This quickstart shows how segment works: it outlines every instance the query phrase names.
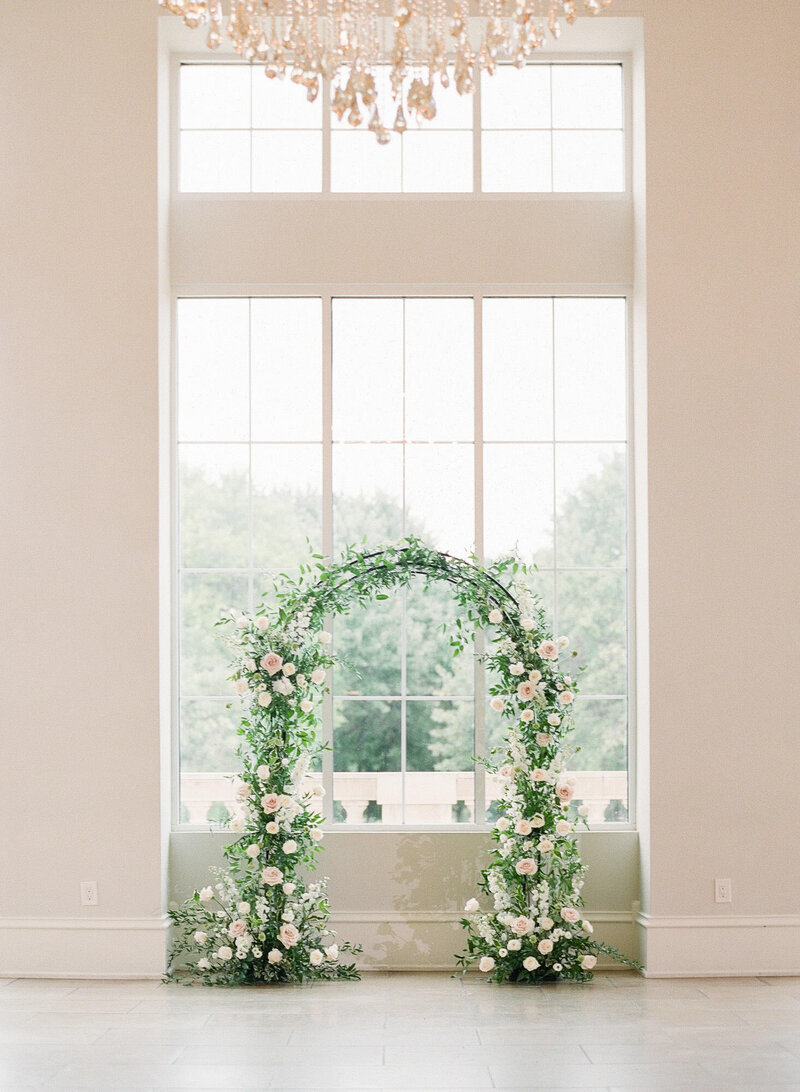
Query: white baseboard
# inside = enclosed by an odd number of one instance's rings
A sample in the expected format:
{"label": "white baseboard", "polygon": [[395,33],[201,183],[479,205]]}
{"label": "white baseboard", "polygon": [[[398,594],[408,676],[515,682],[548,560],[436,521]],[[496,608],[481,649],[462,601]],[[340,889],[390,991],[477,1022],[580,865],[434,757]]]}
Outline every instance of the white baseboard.
{"label": "white baseboard", "polygon": [[168,920],[166,916],[134,918],[0,918],[0,977],[158,979],[165,970]]}
{"label": "white baseboard", "polygon": [[800,915],[711,915],[675,916],[638,913],[634,920],[639,935],[646,977],[748,977],[800,975]]}

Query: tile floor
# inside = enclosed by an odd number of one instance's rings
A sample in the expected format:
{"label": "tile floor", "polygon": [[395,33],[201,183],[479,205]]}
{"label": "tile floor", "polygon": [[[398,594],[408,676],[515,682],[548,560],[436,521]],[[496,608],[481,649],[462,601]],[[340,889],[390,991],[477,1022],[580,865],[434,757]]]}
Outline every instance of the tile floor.
{"label": "tile floor", "polygon": [[477,977],[460,980],[441,974],[370,973],[361,982],[233,990],[183,987],[146,981],[10,980],[0,981],[0,1088],[144,1090],[355,1089],[463,1090],[478,1089],[604,1089],[737,1090],[800,1089],[800,978],[647,980],[630,973],[599,974],[592,984],[539,987],[492,986]]}

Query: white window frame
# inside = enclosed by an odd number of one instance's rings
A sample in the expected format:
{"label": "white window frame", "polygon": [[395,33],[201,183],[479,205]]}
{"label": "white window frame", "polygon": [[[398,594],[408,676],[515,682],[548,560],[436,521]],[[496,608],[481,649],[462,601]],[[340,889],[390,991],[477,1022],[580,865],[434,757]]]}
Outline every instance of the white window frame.
{"label": "white window frame", "polygon": [[[483,507],[482,302],[485,297],[623,298],[626,306],[627,450],[627,543],[626,572],[627,674],[627,697],[628,819],[623,822],[606,822],[592,828],[599,831],[632,830],[636,828],[636,623],[634,478],[635,440],[633,425],[634,378],[632,344],[632,285],[561,285],[482,285],[452,284],[336,285],[312,283],[282,288],[271,285],[184,286],[173,288],[171,300],[172,353],[170,422],[171,498],[171,652],[172,766],[171,788],[173,829],[181,831],[208,830],[209,824],[180,823],[180,588],[177,393],[178,350],[177,313],[180,298],[258,298],[313,297],[322,299],[323,395],[322,402],[323,552],[330,557],[333,543],[332,504],[332,301],[337,298],[467,297],[474,299],[474,441],[475,553],[483,556]],[[326,828],[341,832],[380,832],[453,833],[491,830],[488,822],[440,824],[333,823],[333,754],[331,748],[323,752],[323,812]],[[477,755],[485,749],[485,672],[476,659],[474,674],[475,745]],[[323,744],[333,744],[333,694],[326,694],[322,710]],[[474,816],[485,815],[485,769],[476,763]],[[602,566],[585,566],[593,571],[604,571]],[[557,587],[557,553],[553,587]],[[476,640],[476,651],[481,651],[480,633]],[[254,591],[250,568],[250,596]]]}
{"label": "white window frame", "polygon": [[[559,51],[530,60],[529,64],[620,64],[622,71],[624,162],[624,188],[619,191],[486,191],[481,190],[482,173],[481,80],[477,78],[473,95],[473,190],[457,192],[351,192],[331,190],[330,136],[331,130],[330,85],[323,80],[320,92],[322,103],[322,192],[303,193],[285,192],[197,192],[180,190],[180,131],[179,100],[180,68],[182,64],[242,64],[233,52],[186,52],[171,55],[170,82],[170,199],[184,201],[229,200],[270,201],[291,199],[298,202],[343,201],[366,198],[371,201],[402,200],[413,201],[423,198],[430,200],[472,199],[482,201],[503,200],[570,201],[578,199],[605,200],[611,202],[630,201],[632,189],[632,91],[631,58],[629,53],[614,51]],[[438,94],[457,94],[452,84],[448,90],[440,89]]]}

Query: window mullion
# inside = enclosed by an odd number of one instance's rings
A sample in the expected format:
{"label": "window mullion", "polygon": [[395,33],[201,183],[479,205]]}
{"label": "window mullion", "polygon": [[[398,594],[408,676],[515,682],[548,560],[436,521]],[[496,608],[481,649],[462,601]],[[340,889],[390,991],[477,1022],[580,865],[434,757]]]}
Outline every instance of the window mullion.
{"label": "window mullion", "polygon": [[[483,295],[476,293],[473,300],[474,316],[474,469],[475,545],[475,553],[480,563],[484,563],[483,441],[483,339],[482,335]],[[485,636],[483,630],[476,630],[474,637],[474,737],[475,755],[480,759],[485,757],[486,748],[485,731],[485,668],[483,660],[485,649]],[[474,764],[474,822],[482,823],[486,814],[486,771],[482,761]]]}
{"label": "window mullion", "polygon": [[[327,557],[332,557],[333,551],[332,471],[332,364],[332,296],[327,292],[322,295],[322,528],[323,554]],[[325,748],[322,753],[322,771],[325,794],[323,798],[323,817],[329,824],[333,819],[334,779],[333,730],[333,695],[332,688],[324,695],[322,711],[322,737]],[[327,619],[326,625],[332,629],[332,619]]]}

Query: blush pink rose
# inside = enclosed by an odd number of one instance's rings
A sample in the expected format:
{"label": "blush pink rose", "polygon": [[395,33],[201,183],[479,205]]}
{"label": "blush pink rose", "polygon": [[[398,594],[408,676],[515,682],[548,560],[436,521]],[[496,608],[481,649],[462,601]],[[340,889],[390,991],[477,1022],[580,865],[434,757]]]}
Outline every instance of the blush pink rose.
{"label": "blush pink rose", "polygon": [[549,638],[540,643],[536,650],[538,654],[542,659],[551,660],[557,659],[559,651],[557,643]]}
{"label": "blush pink rose", "polygon": [[269,866],[262,870],[261,877],[263,884],[270,886],[276,886],[282,882],[283,876],[281,870],[274,866]]}
{"label": "blush pink rose", "polygon": [[520,916],[511,923],[511,930],[518,936],[524,936],[532,930],[533,924],[531,920],[525,916]]}
{"label": "blush pink rose", "polygon": [[563,691],[559,693],[558,698],[559,703],[563,706],[566,706],[570,704],[574,701],[574,694],[570,691]]}
{"label": "blush pink rose", "polygon": [[288,948],[295,946],[298,942],[300,938],[299,932],[295,926],[290,923],[284,923],[280,928],[278,936],[283,945]]}
{"label": "blush pink rose", "polygon": [[575,907],[565,907],[560,912],[561,919],[569,923],[577,923],[580,919],[580,913]]}
{"label": "blush pink rose", "polygon": [[574,794],[574,790],[567,782],[561,782],[556,787],[556,794],[562,802],[569,802],[572,798]]}
{"label": "blush pink rose", "polygon": [[562,836],[569,834],[572,830],[571,824],[565,820],[560,820],[556,823],[555,830],[557,835]]}
{"label": "blush pink rose", "polygon": [[232,938],[242,937],[247,931],[247,923],[241,919],[237,919],[231,923],[228,929],[228,935]]}
{"label": "blush pink rose", "polygon": [[260,661],[262,668],[271,676],[275,675],[281,668],[283,664],[282,657],[273,652],[268,652]]}
{"label": "blush pink rose", "polygon": [[518,874],[526,876],[536,874],[538,867],[535,861],[531,858],[521,858],[516,864],[515,869]]}
{"label": "blush pink rose", "polygon": [[523,701],[529,701],[534,697],[535,691],[533,684],[529,681],[524,681],[519,683],[516,690],[518,698]]}
{"label": "blush pink rose", "polygon": [[271,813],[277,810],[279,806],[279,796],[274,793],[270,793],[261,798],[261,805],[265,813]]}

